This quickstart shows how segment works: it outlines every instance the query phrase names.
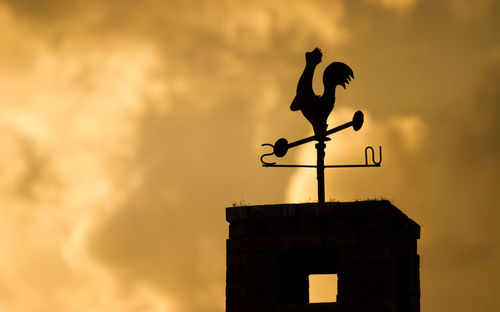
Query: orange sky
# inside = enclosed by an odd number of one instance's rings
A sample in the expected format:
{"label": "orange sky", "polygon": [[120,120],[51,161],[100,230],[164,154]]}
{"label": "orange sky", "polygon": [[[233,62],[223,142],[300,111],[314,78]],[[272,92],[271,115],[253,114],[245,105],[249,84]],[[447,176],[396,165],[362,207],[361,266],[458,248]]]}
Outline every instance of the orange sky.
{"label": "orange sky", "polygon": [[[420,243],[422,311],[500,311],[500,236],[497,223],[500,213],[497,196],[500,183],[500,107],[500,3],[493,0],[463,1],[459,0],[269,1],[165,1],[157,0],[135,1],[37,1],[0,1],[0,246],[0,311],[191,312],[224,311],[225,263],[225,240],[228,234],[224,208],[234,203],[263,204],[316,201],[314,170],[260,168],[259,156],[268,150],[259,146],[285,136],[291,141],[313,134],[302,114],[288,110],[304,63],[304,52],[318,46],[324,53],[317,75],[332,61],[344,61],[354,70],[355,78],[346,90],[339,89],[329,125],[345,123],[358,108],[365,112],[365,124],[359,132],[343,131],[328,144],[326,163],[360,163],[365,145],[384,146],[382,169],[331,169],[326,172],[326,198],[336,200],[387,198],[423,227]],[[310,163],[315,159],[313,143],[289,152],[285,162]],[[315,79],[316,92],[322,93],[321,79]]]}

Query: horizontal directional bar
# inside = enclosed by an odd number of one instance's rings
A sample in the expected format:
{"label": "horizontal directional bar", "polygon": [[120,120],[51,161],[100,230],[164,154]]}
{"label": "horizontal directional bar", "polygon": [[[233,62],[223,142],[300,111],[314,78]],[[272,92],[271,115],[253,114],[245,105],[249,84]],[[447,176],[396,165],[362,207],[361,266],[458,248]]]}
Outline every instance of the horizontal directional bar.
{"label": "horizontal directional bar", "polygon": [[[362,124],[363,126],[364,118],[363,113],[360,111],[356,111],[353,117],[352,121],[346,123],[338,126],[326,131],[325,133],[325,137],[329,135],[347,128],[353,126],[354,130],[357,131],[361,128]],[[317,140],[322,139],[314,135],[303,139],[298,140],[294,142],[288,144],[287,148],[289,149],[294,147],[315,140]]]}
{"label": "horizontal directional bar", "polygon": [[[365,167],[380,167],[380,164],[365,164],[361,165],[327,165],[323,167],[325,168],[346,168]],[[286,165],[268,164],[264,164],[261,166],[266,167],[293,167],[312,168],[317,168],[317,166],[315,165]]]}
{"label": "horizontal directional bar", "polygon": [[366,165],[328,165],[324,167],[327,168],[346,168],[363,167],[380,167],[380,164],[367,164],[369,165],[364,164]]}
{"label": "horizontal directional bar", "polygon": [[[288,144],[288,149],[316,140],[318,140],[317,136],[314,135],[309,137],[292,142]],[[326,131],[325,136],[327,136],[336,132],[340,131],[349,127],[352,126],[353,122],[349,122]]]}

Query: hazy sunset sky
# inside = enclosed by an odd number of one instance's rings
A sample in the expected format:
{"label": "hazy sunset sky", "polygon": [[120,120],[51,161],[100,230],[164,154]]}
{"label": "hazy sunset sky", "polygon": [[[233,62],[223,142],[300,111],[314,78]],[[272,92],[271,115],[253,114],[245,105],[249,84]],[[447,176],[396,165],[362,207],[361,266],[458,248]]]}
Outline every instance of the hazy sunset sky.
{"label": "hazy sunset sky", "polygon": [[[234,203],[257,204],[316,201],[315,170],[262,168],[258,157],[269,149],[259,146],[282,137],[293,140],[312,135],[312,129],[300,113],[288,110],[304,65],[304,52],[320,46],[324,54],[315,76],[315,91],[322,93],[321,74],[330,61],[349,63],[356,77],[346,89],[338,88],[336,104],[328,124],[333,126],[349,121],[358,108],[365,113],[365,123],[361,131],[343,130],[327,145],[326,163],[362,163],[365,145],[383,146],[382,168],[326,170],[326,199],[337,200],[386,198],[423,227],[420,243],[422,312],[500,311],[500,30],[500,0],[374,0],[268,1],[202,0],[194,1],[0,0],[0,312],[224,312],[226,209]],[[312,163],[315,159],[314,143],[290,151],[283,163]]]}

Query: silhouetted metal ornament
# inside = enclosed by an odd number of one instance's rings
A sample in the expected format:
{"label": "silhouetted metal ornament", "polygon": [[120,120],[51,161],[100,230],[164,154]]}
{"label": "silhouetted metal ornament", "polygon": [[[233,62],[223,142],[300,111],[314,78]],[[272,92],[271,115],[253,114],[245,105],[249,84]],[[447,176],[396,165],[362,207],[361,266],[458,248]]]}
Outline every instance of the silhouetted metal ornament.
{"label": "silhouetted metal ornament", "polygon": [[[322,55],[321,51],[317,48],[310,52],[306,52],[306,66],[299,80],[297,88],[297,93],[290,107],[292,111],[301,110],[303,115],[312,124],[315,135],[289,143],[287,139],[283,138],[278,139],[274,145],[267,143],[261,146],[269,146],[273,148],[272,152],[263,154],[260,158],[263,167],[294,167],[317,168],[318,194],[318,202],[325,202],[324,185],[324,168],[380,167],[382,159],[382,149],[379,145],[379,161],[375,162],[375,154],[374,150],[371,146],[365,147],[365,164],[339,165],[324,165],[325,150],[326,146],[325,142],[331,140],[328,136],[352,126],[354,131],[360,130],[364,122],[364,115],[360,110],[356,111],[351,121],[328,130],[326,121],[334,106],[335,98],[335,89],[337,85],[341,85],[345,90],[345,85],[349,83],[354,76],[352,69],[346,64],[339,62],[333,62],[325,69],[323,77],[324,89],[324,94],[318,97],[312,89],[312,80],[315,68],[321,61]],[[315,145],[317,152],[317,165],[298,165],[276,164],[276,162],[267,162],[263,159],[269,156],[284,157],[291,148],[307,143],[313,141],[318,141]],[[368,162],[368,150],[371,154],[372,162]]]}
{"label": "silhouetted metal ornament", "polygon": [[358,131],[362,126],[364,122],[364,116],[362,112],[360,111],[356,111],[353,117],[353,118],[352,122],[354,131]]}
{"label": "silhouetted metal ornament", "polygon": [[279,138],[274,145],[274,153],[277,157],[281,157],[285,156],[288,150],[288,141],[284,138]]}

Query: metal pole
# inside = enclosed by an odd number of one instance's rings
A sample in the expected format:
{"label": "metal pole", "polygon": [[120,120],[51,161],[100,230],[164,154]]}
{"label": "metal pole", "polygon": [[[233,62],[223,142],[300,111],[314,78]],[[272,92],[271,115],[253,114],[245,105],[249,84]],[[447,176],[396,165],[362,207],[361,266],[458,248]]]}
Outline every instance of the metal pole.
{"label": "metal pole", "polygon": [[325,168],[324,164],[325,150],[326,146],[324,142],[324,138],[321,138],[315,146],[317,150],[317,172],[318,194],[318,203],[324,203],[325,201],[325,193],[324,172],[324,168]]}

